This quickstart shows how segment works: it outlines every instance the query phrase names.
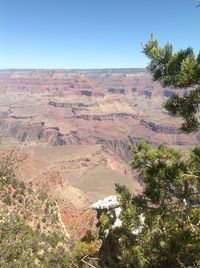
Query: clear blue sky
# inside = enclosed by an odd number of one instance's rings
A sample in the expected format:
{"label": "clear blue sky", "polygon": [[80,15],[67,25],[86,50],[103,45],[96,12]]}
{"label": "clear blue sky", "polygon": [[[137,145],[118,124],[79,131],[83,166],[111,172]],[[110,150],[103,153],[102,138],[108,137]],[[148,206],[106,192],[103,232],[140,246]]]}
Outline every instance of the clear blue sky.
{"label": "clear blue sky", "polygon": [[200,21],[200,8],[196,8],[196,0],[0,0],[0,68],[102,68],[145,67],[147,63],[145,56],[141,53],[140,44],[141,41],[146,42],[152,32],[160,41],[162,45],[170,40],[176,49],[192,46],[196,52],[200,49],[200,33],[199,29]]}

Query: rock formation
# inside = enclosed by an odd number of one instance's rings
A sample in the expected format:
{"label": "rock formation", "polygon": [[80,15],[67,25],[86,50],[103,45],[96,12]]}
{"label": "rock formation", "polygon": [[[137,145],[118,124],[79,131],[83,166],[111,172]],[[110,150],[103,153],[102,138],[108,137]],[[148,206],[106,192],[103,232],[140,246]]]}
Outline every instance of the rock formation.
{"label": "rock formation", "polygon": [[190,135],[185,135],[179,132],[180,119],[173,118],[166,113],[162,106],[163,101],[173,94],[174,90],[170,88],[163,89],[158,83],[152,81],[151,75],[144,70],[136,69],[114,70],[8,70],[0,71],[0,150],[15,148],[20,151],[24,150],[30,154],[34,161],[32,165],[42,166],[59,170],[64,178],[63,195],[68,185],[80,192],[80,196],[85,196],[84,201],[77,202],[74,194],[69,195],[72,201],[81,205],[85,202],[91,203],[115,192],[114,183],[126,184],[135,192],[141,191],[141,186],[134,177],[129,165],[132,156],[128,150],[128,144],[137,143],[140,139],[144,139],[156,146],[160,143],[175,146],[181,149],[191,145],[197,145],[200,139],[198,134]]}

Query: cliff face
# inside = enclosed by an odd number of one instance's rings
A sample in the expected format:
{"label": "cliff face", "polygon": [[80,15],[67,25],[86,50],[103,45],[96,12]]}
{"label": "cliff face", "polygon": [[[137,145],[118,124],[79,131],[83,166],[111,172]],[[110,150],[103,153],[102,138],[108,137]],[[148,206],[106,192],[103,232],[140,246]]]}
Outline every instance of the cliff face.
{"label": "cliff face", "polygon": [[149,121],[148,122],[142,119],[141,122],[141,124],[148,128],[152,131],[157,133],[168,134],[176,134],[180,133],[180,131],[178,127],[172,126],[174,127],[161,124],[157,124],[153,122]]}
{"label": "cliff face", "polygon": [[[134,115],[130,115],[124,113],[120,114],[114,114],[99,116],[101,115],[86,115],[74,116],[69,119],[73,121],[78,123],[80,119],[82,126],[83,122],[82,121],[86,121],[88,125],[90,125],[91,130],[89,132],[88,129],[80,131],[70,131],[66,134],[62,134],[58,127],[46,127],[45,123],[42,122],[38,123],[24,123],[20,120],[9,121],[7,120],[1,121],[1,125],[2,137],[6,136],[14,138],[22,144],[28,144],[29,142],[33,142],[47,144],[50,146],[74,145],[83,144],[98,144],[102,145],[105,149],[110,150],[118,155],[121,159],[125,160],[129,160],[131,156],[128,150],[128,145],[132,143],[137,143],[141,138],[145,138],[145,134],[143,137],[138,135],[134,136],[134,129],[133,130],[133,135],[124,135],[127,133],[120,133],[123,131],[119,131],[119,137],[117,137],[116,133],[110,133],[108,128],[110,121],[116,123],[118,119],[118,121],[124,121],[123,124],[129,124],[133,120],[128,120],[134,118]],[[147,129],[146,132],[158,133],[163,134],[177,135],[179,132],[178,128],[161,125],[148,121],[141,120],[140,122],[138,119],[138,126],[139,123]],[[104,128],[101,132],[100,126],[95,122],[100,122],[100,125],[104,124]],[[155,143],[157,141],[150,138],[149,142]],[[177,140],[175,144],[178,144],[178,140]],[[107,135],[104,133],[107,132]]]}
{"label": "cliff face", "polygon": [[65,140],[62,138],[62,134],[59,132],[59,128],[55,127],[45,127],[43,122],[39,123],[22,123],[24,122],[19,120],[11,121],[8,120],[1,122],[1,127],[2,135],[6,136],[11,137],[22,143],[26,143],[34,141],[34,142],[47,143],[50,145],[55,146],[62,145],[66,144]]}
{"label": "cliff face", "polygon": [[58,108],[70,108],[68,109],[77,108],[82,108],[90,106],[83,103],[78,103],[62,102],[54,101],[50,101],[49,100],[48,105]]}

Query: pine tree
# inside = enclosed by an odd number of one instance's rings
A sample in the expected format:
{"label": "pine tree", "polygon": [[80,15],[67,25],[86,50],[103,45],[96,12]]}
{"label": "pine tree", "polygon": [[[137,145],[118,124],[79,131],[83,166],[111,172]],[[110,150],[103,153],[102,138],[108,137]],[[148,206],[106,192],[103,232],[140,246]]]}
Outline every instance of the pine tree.
{"label": "pine tree", "polygon": [[147,68],[153,75],[153,79],[161,82],[163,86],[167,86],[172,87],[178,89],[178,93],[174,94],[164,105],[167,110],[174,116],[179,116],[185,119],[180,129],[184,132],[196,132],[199,130],[200,126],[199,114],[198,114],[200,106],[200,53],[196,56],[192,48],[188,48],[177,52],[173,52],[173,46],[168,43],[162,49],[157,41],[152,35],[150,40],[146,45],[142,45],[143,51],[147,57],[151,60]]}
{"label": "pine tree", "polygon": [[[154,268],[167,268],[171,267],[175,268],[188,267],[200,267],[200,196],[199,192],[200,188],[200,148],[192,149],[189,156],[186,156],[172,148],[167,148],[162,145],[153,150],[152,146],[142,141],[136,146],[130,146],[130,149],[134,156],[131,165],[140,171],[144,177],[145,189],[142,195],[138,196],[133,196],[126,187],[117,185],[116,188],[122,210],[121,221],[122,219],[122,226],[114,229],[110,228],[108,236],[102,235],[101,257],[103,264],[109,267],[129,267],[144,268],[149,267]],[[102,233],[103,225],[100,229]],[[143,221],[141,220],[142,215]]]}
{"label": "pine tree", "polygon": [[[131,144],[130,149],[133,155],[132,167],[142,174],[145,186],[142,194],[138,196],[133,195],[125,186],[116,185],[116,190],[122,211],[121,218],[122,226],[117,228],[110,227],[105,236],[105,225],[101,225],[100,230],[102,245],[100,251],[101,263],[103,267],[136,268],[180,268],[191,267],[195,268],[200,267],[200,147],[197,147],[184,154],[174,149],[160,145],[157,149],[153,149],[151,145],[143,141],[135,146]],[[200,127],[199,109],[200,105],[200,53],[196,56],[192,48],[188,48],[177,52],[173,52],[173,46],[168,43],[162,49],[159,45],[158,41],[152,37],[149,42],[142,46],[145,54],[151,61],[147,68],[153,76],[153,80],[160,81],[164,87],[168,86],[177,89],[177,93],[167,100],[164,106],[168,110],[171,115],[182,117],[184,121],[181,127],[182,132],[197,132]]]}

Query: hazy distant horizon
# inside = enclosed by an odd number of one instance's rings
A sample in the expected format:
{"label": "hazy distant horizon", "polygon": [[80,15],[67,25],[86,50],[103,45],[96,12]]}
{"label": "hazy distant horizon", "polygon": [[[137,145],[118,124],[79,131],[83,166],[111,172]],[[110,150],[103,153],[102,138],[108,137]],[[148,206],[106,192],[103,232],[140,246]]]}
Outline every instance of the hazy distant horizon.
{"label": "hazy distant horizon", "polygon": [[50,70],[55,71],[53,70],[63,71],[80,70],[86,70],[90,71],[95,70],[145,70],[143,71],[147,70],[146,67],[130,67],[132,68],[127,67],[123,67],[119,68],[115,67],[108,67],[104,68],[0,68],[0,71],[32,71],[37,70],[46,71]]}

